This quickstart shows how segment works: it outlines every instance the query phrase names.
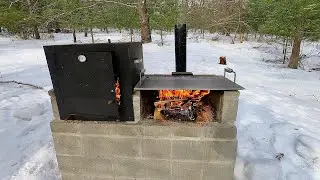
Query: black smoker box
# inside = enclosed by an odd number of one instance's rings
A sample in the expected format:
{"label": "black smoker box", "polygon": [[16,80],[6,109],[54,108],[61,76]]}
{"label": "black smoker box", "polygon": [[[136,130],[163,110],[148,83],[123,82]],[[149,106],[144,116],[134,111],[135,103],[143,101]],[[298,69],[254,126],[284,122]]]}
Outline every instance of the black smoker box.
{"label": "black smoker box", "polygon": [[[71,119],[88,120],[109,120],[134,121],[132,95],[134,87],[140,79],[141,73],[144,71],[142,45],[140,42],[135,42],[131,43],[110,43],[88,44],[57,45],[49,46],[44,46],[45,53],[58,106],[61,120]],[[116,86],[118,82],[120,86],[120,103],[116,98]]]}

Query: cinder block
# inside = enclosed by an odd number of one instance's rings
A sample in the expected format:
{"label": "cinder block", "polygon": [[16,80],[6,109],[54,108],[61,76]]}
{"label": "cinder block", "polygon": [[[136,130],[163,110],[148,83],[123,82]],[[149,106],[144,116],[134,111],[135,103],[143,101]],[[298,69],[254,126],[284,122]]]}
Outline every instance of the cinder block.
{"label": "cinder block", "polygon": [[49,97],[50,95],[51,102],[53,113],[54,119],[60,119],[59,111],[58,108],[55,94],[54,93],[53,89],[52,89],[48,91]]}
{"label": "cinder block", "polygon": [[207,146],[209,145],[206,141],[186,140],[173,140],[172,143],[172,159],[183,160],[204,160],[206,157],[206,152],[209,147]]}
{"label": "cinder block", "polygon": [[60,120],[54,119],[56,120],[54,120],[50,123],[51,127],[51,131],[54,133],[79,133],[79,123],[70,121]]}
{"label": "cinder block", "polygon": [[240,94],[240,92],[238,91],[224,91],[223,98],[227,100],[235,100],[239,98]]}
{"label": "cinder block", "polygon": [[232,141],[207,141],[209,145],[208,152],[206,153],[208,157],[207,158],[208,161],[231,161],[236,159],[237,151],[237,142],[236,140]]}
{"label": "cinder block", "polygon": [[233,122],[236,120],[238,107],[238,100],[240,93],[239,91],[224,91],[222,104],[221,113],[221,121],[222,123]]}
{"label": "cinder block", "polygon": [[75,136],[67,134],[59,134],[53,133],[53,139],[55,147],[56,153],[59,154],[77,155],[81,155],[82,153],[82,144],[81,140],[79,136]]}
{"label": "cinder block", "polygon": [[170,159],[171,155],[171,144],[170,140],[162,139],[143,139],[142,148],[142,155],[143,157],[159,159]]}
{"label": "cinder block", "polygon": [[202,130],[201,130],[202,128],[195,125],[192,127],[184,126],[182,123],[181,126],[176,127],[172,127],[173,134],[174,136],[183,137],[201,137],[202,135]]}
{"label": "cinder block", "polygon": [[62,174],[62,180],[114,180],[114,178],[112,177],[104,177],[90,176],[86,176],[71,174]]}
{"label": "cinder block", "polygon": [[124,177],[117,177],[113,180],[147,180],[144,178],[138,178]]}
{"label": "cinder block", "polygon": [[141,113],[140,104],[140,91],[135,91],[133,94],[133,101],[134,115],[135,123],[139,122],[141,117],[140,118]]}
{"label": "cinder block", "polygon": [[116,137],[112,138],[106,137],[93,137],[85,136],[83,138],[84,154],[87,156],[94,157],[98,156],[103,157],[111,157],[118,156],[135,157],[140,156],[141,148],[141,140],[138,138],[128,138]]}
{"label": "cinder block", "polygon": [[172,137],[172,131],[171,127],[167,126],[151,126],[145,125],[147,126],[143,126],[144,130],[144,136],[150,136],[160,138],[167,138]]}
{"label": "cinder block", "polygon": [[214,138],[231,139],[235,139],[237,134],[237,131],[235,125],[222,125],[217,123],[213,123],[210,127],[202,127],[202,129],[204,137],[209,138]]}
{"label": "cinder block", "polygon": [[59,155],[57,156],[59,167],[62,173],[80,174],[85,175],[96,176],[101,177],[107,177],[105,176],[112,177],[112,175],[113,177],[111,160],[107,159],[95,158],[90,158],[79,156],[63,156]]}
{"label": "cinder block", "polygon": [[172,162],[172,175],[174,180],[200,180],[201,178],[201,176],[203,165],[202,163],[184,162]]}
{"label": "cinder block", "polygon": [[144,161],[139,159],[132,159],[118,158],[113,161],[113,165],[115,177],[117,179],[124,176],[125,177],[140,178],[144,178],[145,176],[145,168]]}
{"label": "cinder block", "polygon": [[71,174],[82,174],[83,172],[82,173],[83,168],[82,164],[83,158],[82,156],[67,156],[57,155],[57,159],[59,168],[62,174],[66,173]]}
{"label": "cinder block", "polygon": [[222,164],[212,164],[208,163],[204,164],[203,179],[204,180],[233,180],[234,178],[234,165],[233,161],[232,163]]}
{"label": "cinder block", "polygon": [[108,175],[109,176],[113,176],[111,160],[107,159],[103,159],[96,157],[98,158],[83,158],[83,163],[82,161],[83,167],[84,172],[86,172],[90,174],[98,175],[102,175],[104,176]]}
{"label": "cinder block", "polygon": [[145,172],[145,177],[151,179],[170,179],[171,169],[170,161],[166,160],[144,160]]}
{"label": "cinder block", "polygon": [[79,126],[80,129],[80,133],[86,135],[86,134],[101,135],[110,135],[114,136],[118,135],[123,136],[141,136],[142,134],[142,127],[138,125],[129,125],[117,123],[112,124],[107,122],[101,122],[97,123],[91,122],[87,122],[85,123],[80,123]]}
{"label": "cinder block", "polygon": [[238,108],[238,99],[234,100],[228,100],[224,99],[222,106],[221,118],[221,122],[224,123],[228,122],[232,122],[236,121],[237,114]]}

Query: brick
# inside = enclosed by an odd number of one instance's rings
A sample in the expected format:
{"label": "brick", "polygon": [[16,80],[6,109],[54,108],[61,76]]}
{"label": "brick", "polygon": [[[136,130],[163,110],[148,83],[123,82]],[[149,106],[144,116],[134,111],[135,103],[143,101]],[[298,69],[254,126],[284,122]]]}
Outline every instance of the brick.
{"label": "brick", "polygon": [[112,165],[110,160],[109,159],[93,158],[83,158],[83,162],[82,163],[83,171],[91,174],[102,175],[106,176],[107,175],[112,176],[113,174],[112,169]]}
{"label": "brick", "polygon": [[138,178],[124,177],[117,177],[113,180],[147,180],[144,178]]}
{"label": "brick", "polygon": [[239,95],[240,97],[240,92],[238,91],[224,91],[223,98],[229,100],[234,100],[238,99]]}
{"label": "brick", "polygon": [[235,126],[233,125],[222,125],[217,123],[215,123],[210,126],[211,127],[202,127],[203,132],[203,136],[207,138],[216,138],[231,139],[235,139],[237,134],[237,131]]}
{"label": "brick", "polygon": [[202,132],[201,127],[199,127],[195,125],[192,127],[184,126],[182,125],[178,127],[172,127],[173,134],[174,136],[183,137],[200,137],[202,136]]}
{"label": "brick", "polygon": [[238,99],[236,100],[226,100],[224,99],[222,107],[221,118],[221,122],[223,123],[228,122],[232,122],[236,121],[237,114],[238,108]]}
{"label": "brick", "polygon": [[203,180],[233,180],[234,178],[234,167],[233,163],[227,164],[213,164],[208,163],[204,164],[203,176]]}
{"label": "brick", "polygon": [[171,155],[171,144],[170,140],[160,139],[144,139],[142,145],[142,156],[144,157],[160,159],[170,159]]}
{"label": "brick", "polygon": [[153,160],[144,160],[145,172],[145,176],[146,178],[155,179],[169,179],[170,177],[171,172],[171,168],[170,161],[166,160],[155,160],[151,159]]}
{"label": "brick", "polygon": [[240,92],[238,91],[224,91],[223,98],[222,106],[221,111],[221,121],[222,123],[233,122],[236,120],[238,107],[238,98],[240,94]]}
{"label": "brick", "polygon": [[52,107],[54,119],[55,119],[59,120],[60,118],[59,112],[57,104],[56,97],[54,93],[53,89],[52,89],[48,91],[48,93],[50,97]]}
{"label": "brick", "polygon": [[86,156],[91,156],[110,157],[119,156],[136,157],[140,155],[141,147],[141,140],[138,138],[120,138],[114,137],[116,138],[102,137],[83,137],[83,140],[84,152]]}
{"label": "brick", "polygon": [[208,157],[207,158],[208,161],[231,161],[236,159],[237,151],[237,142],[235,141],[208,141],[209,146],[207,154]]}
{"label": "brick", "polygon": [[53,133],[53,139],[55,147],[57,154],[61,154],[76,155],[81,155],[82,153],[82,144],[81,140],[79,136],[66,135],[58,134]]}
{"label": "brick", "polygon": [[133,93],[133,100],[134,116],[135,122],[139,122],[141,117],[140,118],[141,113],[140,104],[140,91],[137,91]]}
{"label": "brick", "polygon": [[162,138],[161,137],[169,138],[167,137],[172,137],[172,131],[171,127],[167,126],[147,126],[147,125],[143,127],[144,129],[144,136],[149,136]]}
{"label": "brick", "polygon": [[173,159],[186,160],[203,160],[206,158],[205,154],[208,148],[208,144],[209,145],[206,141],[186,140],[173,140],[172,143],[172,157]]}
{"label": "brick", "polygon": [[94,158],[90,158],[79,156],[63,156],[59,155],[57,156],[59,167],[62,173],[66,173],[79,174],[85,175],[104,176],[102,177],[108,176],[112,177],[113,176],[112,169],[112,165],[110,160],[108,159]]}
{"label": "brick", "polygon": [[62,174],[62,180],[114,180],[114,178],[112,177],[104,177],[90,176],[86,176],[71,174]]}
{"label": "brick", "polygon": [[62,174],[65,173],[77,174],[81,174],[82,172],[82,157],[80,156],[67,156],[57,155],[57,159],[59,168]]}
{"label": "brick", "polygon": [[50,123],[51,127],[51,131],[54,133],[79,133],[79,124],[71,121],[58,120],[56,119],[54,120]]}
{"label": "brick", "polygon": [[173,162],[172,165],[172,171],[173,179],[176,180],[200,180],[201,178],[201,176],[203,165],[202,163],[186,162]]}
{"label": "brick", "polygon": [[114,160],[113,164],[114,172],[116,179],[123,176],[125,177],[140,178],[144,178],[145,176],[144,160],[134,159],[122,159],[118,158]]}
{"label": "brick", "polygon": [[141,126],[137,125],[129,125],[117,123],[111,124],[107,122],[93,123],[95,122],[87,122],[85,123],[80,123],[79,126],[80,129],[80,133],[86,135],[86,134],[103,135],[110,135],[115,136],[113,135],[128,136],[141,136],[142,134],[142,130]]}

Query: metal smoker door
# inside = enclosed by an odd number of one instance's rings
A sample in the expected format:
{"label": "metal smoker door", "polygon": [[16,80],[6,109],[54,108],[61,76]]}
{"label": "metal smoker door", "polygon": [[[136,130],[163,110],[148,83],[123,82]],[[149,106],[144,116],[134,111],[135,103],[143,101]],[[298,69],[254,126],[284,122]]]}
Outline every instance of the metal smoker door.
{"label": "metal smoker door", "polygon": [[119,118],[118,106],[115,99],[115,83],[113,70],[112,57],[111,52],[60,52],[56,55],[57,65],[56,74],[59,78],[58,85],[58,89],[60,97],[57,98],[61,118],[65,119],[72,116],[76,119],[83,120],[114,120]]}

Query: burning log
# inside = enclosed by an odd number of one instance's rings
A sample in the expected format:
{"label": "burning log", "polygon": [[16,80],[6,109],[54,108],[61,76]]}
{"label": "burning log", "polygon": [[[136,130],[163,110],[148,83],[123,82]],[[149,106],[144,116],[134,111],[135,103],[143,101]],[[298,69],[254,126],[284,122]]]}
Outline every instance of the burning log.
{"label": "burning log", "polygon": [[120,90],[120,84],[118,79],[115,84],[116,99],[117,104],[120,105],[120,95],[121,97]]}
{"label": "burning log", "polygon": [[192,121],[202,122],[209,121],[213,120],[213,113],[211,105],[206,105],[202,102],[202,98],[207,95],[211,92],[207,90],[162,90],[158,92],[160,101],[154,102],[155,109],[154,114],[154,119],[163,121],[166,120]]}
{"label": "burning log", "polygon": [[164,121],[166,120],[165,116],[161,113],[161,110],[156,108],[154,112],[154,117],[153,117],[155,120]]}

